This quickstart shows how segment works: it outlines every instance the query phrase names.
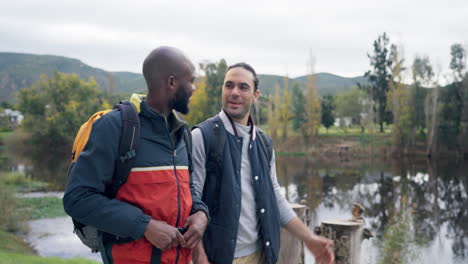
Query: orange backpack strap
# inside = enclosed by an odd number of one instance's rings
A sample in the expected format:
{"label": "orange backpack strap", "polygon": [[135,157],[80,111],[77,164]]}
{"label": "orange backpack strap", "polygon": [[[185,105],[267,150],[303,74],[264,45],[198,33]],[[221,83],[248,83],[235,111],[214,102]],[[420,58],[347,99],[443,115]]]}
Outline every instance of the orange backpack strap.
{"label": "orange backpack strap", "polygon": [[78,158],[81,152],[82,152],[88,141],[92,127],[94,122],[100,118],[105,114],[113,110],[109,109],[108,110],[104,110],[97,112],[90,117],[80,128],[75,138],[72,150],[72,162],[75,162]]}

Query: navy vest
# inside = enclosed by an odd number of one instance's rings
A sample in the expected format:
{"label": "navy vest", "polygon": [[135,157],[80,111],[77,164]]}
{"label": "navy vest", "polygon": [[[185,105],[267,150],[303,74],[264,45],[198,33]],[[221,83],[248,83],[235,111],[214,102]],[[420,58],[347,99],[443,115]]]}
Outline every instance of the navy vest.
{"label": "navy vest", "polygon": [[[206,155],[206,178],[202,197],[202,201],[208,206],[211,218],[203,238],[204,248],[210,262],[218,264],[231,264],[234,258],[241,207],[241,182],[240,178],[242,147],[242,137],[235,136],[227,132],[219,116],[215,116],[196,126],[202,130]],[[250,142],[249,155],[252,172],[252,180],[255,193],[255,199],[259,225],[259,239],[268,264],[273,264],[277,262],[280,245],[280,228],[279,211],[270,175],[270,166],[266,148],[260,142],[260,133],[257,128],[256,140]],[[215,148],[209,144],[215,144],[216,148],[222,148],[221,156],[208,150]],[[216,133],[224,133],[224,140],[220,140]],[[271,139],[265,136],[269,144],[272,145]]]}

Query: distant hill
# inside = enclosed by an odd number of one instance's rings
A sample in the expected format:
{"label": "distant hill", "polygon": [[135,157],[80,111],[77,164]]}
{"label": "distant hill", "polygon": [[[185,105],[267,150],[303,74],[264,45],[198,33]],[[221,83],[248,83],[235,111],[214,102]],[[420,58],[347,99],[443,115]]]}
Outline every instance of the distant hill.
{"label": "distant hill", "polygon": [[41,73],[50,76],[55,72],[70,73],[74,73],[86,80],[93,77],[101,88],[109,91],[124,92],[145,90],[145,85],[141,74],[125,72],[110,72],[97,68],[92,67],[84,63],[79,60],[60,56],[46,55],[40,55],[0,52],[0,101],[13,101],[15,96],[16,91],[22,88],[29,87],[40,78]]}
{"label": "distant hill", "polygon": [[[363,84],[367,83],[366,79],[364,76],[349,78],[336,75],[328,73],[317,73],[317,86],[319,91],[319,95],[323,96],[327,94],[335,95],[339,92],[348,90],[355,86],[359,83]],[[263,94],[269,95],[274,93],[275,85],[279,84],[281,91],[284,85],[284,77],[275,75],[266,75],[258,74],[259,82],[259,88]],[[288,78],[288,81],[290,92],[295,82],[298,83],[303,89],[306,86],[307,76],[301,76],[296,78]]]}
{"label": "distant hill", "polygon": [[[8,101],[13,102],[17,91],[22,88],[29,87],[40,78],[41,73],[50,76],[56,71],[66,73],[74,73],[87,80],[92,76],[103,90],[114,92],[142,92],[146,91],[146,84],[142,75],[138,73],[124,72],[110,72],[90,66],[76,59],[59,56],[0,52],[0,101]],[[340,91],[348,90],[359,82],[366,82],[364,77],[347,78],[327,73],[317,73],[317,82],[320,95],[329,94],[335,94]],[[263,94],[269,95],[273,93],[275,85],[278,84],[282,87],[284,81],[282,76],[274,75],[259,74],[260,88]],[[303,87],[305,86],[306,76],[296,78],[288,79],[290,89],[295,81]]]}

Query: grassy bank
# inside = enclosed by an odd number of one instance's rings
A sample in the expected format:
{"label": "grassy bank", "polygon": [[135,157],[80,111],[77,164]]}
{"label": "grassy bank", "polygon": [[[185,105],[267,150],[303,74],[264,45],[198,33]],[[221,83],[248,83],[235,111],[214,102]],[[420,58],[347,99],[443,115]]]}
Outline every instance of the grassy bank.
{"label": "grassy bank", "polygon": [[[345,129],[334,127],[327,130],[322,126],[319,130],[318,135],[309,137],[306,142],[300,130],[296,131],[289,129],[285,138],[281,130],[277,131],[276,139],[273,137],[276,154],[280,156],[303,155],[315,157],[322,157],[325,159],[334,159],[338,160],[344,158],[354,160],[379,158],[384,159],[401,156],[422,157],[426,157],[426,139],[424,135],[417,135],[415,139],[415,144],[411,146],[406,146],[396,150],[392,145],[392,141],[391,126],[385,126],[382,134],[377,127],[363,131],[357,126],[350,127]],[[274,136],[266,125],[261,127],[269,136]]]}
{"label": "grassy bank", "polygon": [[0,133],[0,145],[3,145],[4,143],[4,139],[11,135],[14,132],[12,131],[3,131],[1,132]]}
{"label": "grassy bank", "polygon": [[385,133],[381,134],[340,133],[323,134],[319,134],[319,135],[309,139],[309,142],[305,142],[302,136],[298,134],[290,134],[286,139],[278,138],[275,142],[275,150],[277,155],[304,155],[328,157],[333,158],[342,157],[357,158],[380,157],[384,158],[389,156],[391,153],[391,136]]}
{"label": "grassy bank", "polygon": [[64,211],[61,198],[53,197],[40,197],[36,198],[18,198],[19,209],[20,208],[29,212],[31,220],[35,220],[45,218],[49,218],[62,217],[67,215]]}
{"label": "grassy bank", "polygon": [[64,259],[57,258],[51,257],[40,257],[38,256],[15,253],[0,251],[0,264],[19,264],[17,263],[26,264],[97,264],[98,262],[87,260],[82,258]]}
{"label": "grassy bank", "polygon": [[[27,220],[34,220],[44,218],[50,218],[66,216],[63,207],[61,198],[55,197],[48,197],[26,198],[19,198],[15,197],[14,202],[16,210],[25,213]],[[15,172],[5,173],[0,175],[0,184],[3,184],[10,192],[17,194],[41,191],[46,191],[48,187],[48,184],[40,181],[37,181],[28,176],[23,173]],[[11,200],[13,198],[7,198]]]}
{"label": "grassy bank", "polygon": [[46,191],[48,187],[47,183],[39,181],[33,179],[29,176],[24,173],[20,172],[9,172],[0,174],[0,184],[2,184],[10,190],[16,193],[22,193],[38,191]]}
{"label": "grassy bank", "polygon": [[61,199],[54,197],[24,198],[19,198],[15,195],[22,192],[41,191],[48,185],[34,180],[21,173],[8,173],[0,175],[0,213],[0,264],[63,264],[67,263],[76,264],[94,264],[98,262],[80,258],[68,259],[66,260],[58,258],[37,256],[35,251],[20,237],[15,234],[19,232],[23,233],[28,230],[24,224],[27,220],[65,216]]}

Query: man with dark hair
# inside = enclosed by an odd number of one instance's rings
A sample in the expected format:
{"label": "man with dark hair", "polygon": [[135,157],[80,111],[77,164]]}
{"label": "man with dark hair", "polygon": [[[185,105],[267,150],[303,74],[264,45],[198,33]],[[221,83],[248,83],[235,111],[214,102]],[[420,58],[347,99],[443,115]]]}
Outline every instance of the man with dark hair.
{"label": "man with dark hair", "polygon": [[296,237],[304,242],[306,246],[315,256],[319,263],[333,263],[332,241],[315,235],[308,228],[296,215],[282,194],[277,180],[274,154],[271,139],[255,126],[250,115],[251,106],[257,101],[260,94],[258,87],[258,80],[254,69],[246,63],[238,63],[229,67],[225,77],[222,89],[222,112],[200,124],[192,131],[193,141],[193,160],[194,164],[193,181],[197,193],[210,209],[210,221],[202,241],[194,250],[194,263],[199,264],[213,263],[220,264],[234,263],[238,264],[277,263],[280,241],[280,226],[284,227]]}
{"label": "man with dark hair", "polygon": [[[176,111],[187,114],[189,99],[194,90],[195,69],[192,63],[180,50],[170,47],[161,47],[152,51],[146,58],[143,64],[143,73],[148,89],[147,97],[137,104],[140,131],[139,146],[133,159],[132,168],[125,183],[120,186],[114,198],[108,196],[108,190],[116,172],[115,165],[119,160],[119,145],[123,120],[118,110],[111,111],[94,122],[88,142],[69,174],[69,180],[63,200],[66,212],[76,220],[83,224],[95,227],[100,231],[101,246],[99,248],[104,263],[136,263],[140,264],[167,263],[189,264],[191,259],[191,250],[200,240],[208,222],[208,209],[196,195],[192,195],[189,172],[190,162],[189,152],[184,137],[187,133],[187,124]],[[180,231],[187,229],[183,236]]]}

